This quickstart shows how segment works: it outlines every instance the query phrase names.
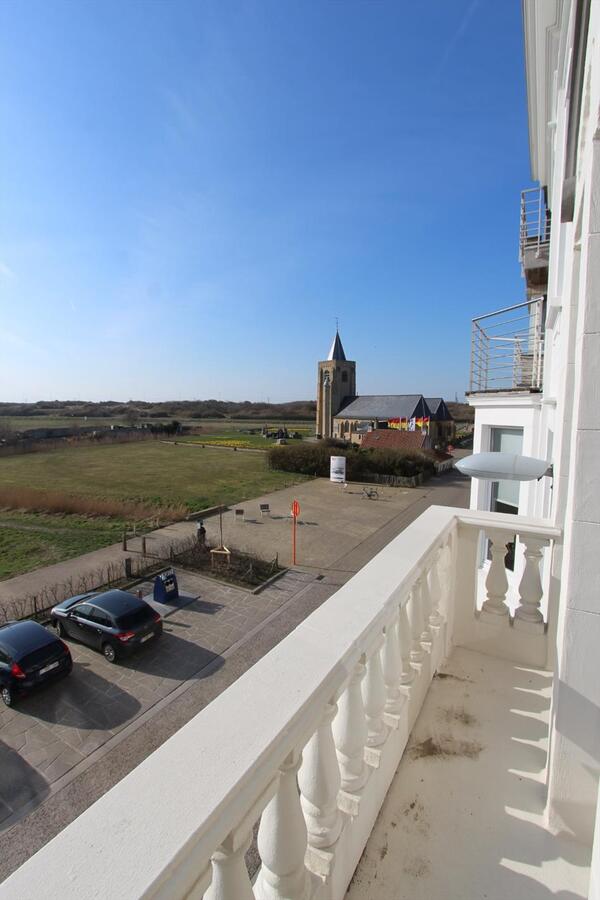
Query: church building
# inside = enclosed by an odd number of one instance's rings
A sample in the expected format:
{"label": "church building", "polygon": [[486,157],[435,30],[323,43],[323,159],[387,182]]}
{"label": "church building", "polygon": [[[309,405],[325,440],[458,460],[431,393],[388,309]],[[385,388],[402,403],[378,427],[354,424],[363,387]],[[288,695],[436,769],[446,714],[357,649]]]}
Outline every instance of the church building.
{"label": "church building", "polygon": [[422,394],[398,395],[375,395],[357,396],[356,391],[356,362],[347,360],[339,334],[337,330],[327,359],[318,363],[317,407],[316,432],[322,438],[334,438],[361,443],[366,434],[385,429],[420,433],[428,437],[429,446],[445,446],[454,437],[454,421],[443,398],[425,398]]}

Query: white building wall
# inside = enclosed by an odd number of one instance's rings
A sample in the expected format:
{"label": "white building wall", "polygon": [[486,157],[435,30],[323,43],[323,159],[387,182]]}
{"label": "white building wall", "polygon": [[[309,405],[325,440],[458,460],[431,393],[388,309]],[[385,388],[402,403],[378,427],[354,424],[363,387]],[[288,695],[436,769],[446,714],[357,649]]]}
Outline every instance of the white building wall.
{"label": "white building wall", "polygon": [[[548,823],[591,845],[594,829],[600,757],[600,1],[524,0],[533,169],[547,187],[552,220],[548,283],[543,394],[539,395],[486,394],[469,398],[476,411],[473,452],[488,450],[491,427],[523,427],[523,453],[553,461],[555,478],[521,485],[519,514],[550,518],[564,530],[563,546],[555,549],[552,572],[544,572],[549,598],[549,620],[554,640],[554,689],[548,779]],[[569,107],[577,98],[571,97],[578,8],[590,11],[580,116],[574,221],[561,222],[568,140]],[[470,507],[489,510],[490,482],[473,481]]]}
{"label": "white building wall", "polygon": [[[564,554],[562,563],[558,641],[558,664],[554,687],[554,728],[549,783],[548,817],[551,828],[568,831],[587,843],[592,843],[600,762],[600,592],[599,583],[600,519],[600,54],[600,0],[591,3],[586,72],[584,79],[580,132],[574,225],[560,227],[564,250],[555,257],[558,269],[557,284],[562,285],[560,326],[564,328],[562,369],[566,392],[573,383],[572,421],[563,409],[561,442],[566,452],[560,453],[557,513],[564,521]],[[554,171],[554,202],[561,198],[562,179],[557,166]],[[565,134],[556,134],[557,144],[565,141]]]}
{"label": "white building wall", "polygon": [[[540,414],[542,403],[541,394],[513,394],[480,395],[469,399],[476,411],[473,453],[484,452],[491,450],[491,428],[521,428],[523,432],[522,454],[535,457],[539,441]],[[472,509],[490,510],[490,482],[473,479],[471,486],[471,498],[470,505]],[[526,516],[533,515],[532,509],[535,504],[535,483],[521,483],[519,495],[519,513]]]}

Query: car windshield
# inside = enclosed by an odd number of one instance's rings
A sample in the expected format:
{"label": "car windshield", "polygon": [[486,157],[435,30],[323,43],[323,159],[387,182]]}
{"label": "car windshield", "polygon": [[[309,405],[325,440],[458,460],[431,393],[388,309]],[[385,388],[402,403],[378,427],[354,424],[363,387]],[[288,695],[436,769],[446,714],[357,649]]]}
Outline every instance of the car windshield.
{"label": "car windshield", "polygon": [[117,627],[123,630],[130,630],[144,625],[151,621],[153,617],[153,613],[150,607],[142,608],[126,613],[121,616],[117,617],[116,622]]}

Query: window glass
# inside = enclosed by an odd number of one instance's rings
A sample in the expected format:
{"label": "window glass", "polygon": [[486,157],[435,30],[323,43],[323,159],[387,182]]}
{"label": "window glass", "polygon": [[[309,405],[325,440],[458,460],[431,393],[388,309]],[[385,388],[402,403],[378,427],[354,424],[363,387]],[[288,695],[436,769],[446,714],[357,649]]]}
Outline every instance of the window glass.
{"label": "window glass", "polygon": [[[492,501],[491,512],[518,513],[519,502],[520,482],[504,480],[492,483]],[[523,429],[499,428],[493,428],[491,435],[491,451],[515,454],[522,454]]]}
{"label": "window glass", "polygon": [[[520,483],[516,481],[502,480],[491,483],[491,511],[517,515],[519,511],[519,505]],[[522,454],[523,430],[519,428],[491,428],[491,451],[515,454]],[[515,539],[507,544],[507,553],[505,557],[505,567],[513,572],[514,564]],[[487,556],[490,558],[489,547]]]}
{"label": "window glass", "polygon": [[8,654],[4,650],[0,648],[0,664],[8,664],[9,660],[9,658]]}
{"label": "window glass", "polygon": [[74,614],[80,618],[91,619],[92,607],[88,604],[82,604],[74,608]]}
{"label": "window glass", "polygon": [[112,625],[112,621],[106,612],[105,612],[95,607],[91,609],[90,618],[94,623],[99,624],[104,626],[108,626]]}
{"label": "window glass", "polygon": [[153,610],[148,606],[123,614],[116,619],[116,626],[124,630],[128,630],[148,623],[153,620]]}

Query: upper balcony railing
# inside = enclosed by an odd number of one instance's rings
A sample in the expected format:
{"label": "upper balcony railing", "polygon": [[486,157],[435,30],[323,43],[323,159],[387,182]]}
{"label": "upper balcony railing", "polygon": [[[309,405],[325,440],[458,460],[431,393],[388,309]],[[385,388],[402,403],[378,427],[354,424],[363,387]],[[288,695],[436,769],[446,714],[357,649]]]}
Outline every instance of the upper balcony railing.
{"label": "upper balcony railing", "polygon": [[544,257],[547,261],[547,255],[550,241],[551,221],[551,216],[546,204],[546,196],[543,188],[531,188],[523,190],[521,194],[519,258],[525,269],[529,257],[534,261]]}
{"label": "upper balcony railing", "polygon": [[[85,898],[96,896],[185,900],[342,900],[371,832],[435,672],[454,644],[505,657],[523,665],[544,666],[547,652],[546,609],[540,563],[550,564],[553,543],[561,532],[545,523],[508,515],[432,506],[261,660],[4,882],[0,892],[4,900]],[[483,536],[492,546],[484,588],[479,566]],[[249,870],[245,856],[258,821],[257,862]],[[516,539],[515,570],[507,575],[504,556]]]}
{"label": "upper balcony railing", "polygon": [[470,392],[519,391],[538,391],[542,389],[543,375],[545,324],[544,298],[540,297],[472,319]]}

